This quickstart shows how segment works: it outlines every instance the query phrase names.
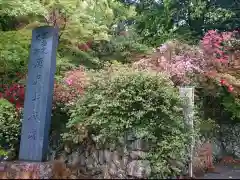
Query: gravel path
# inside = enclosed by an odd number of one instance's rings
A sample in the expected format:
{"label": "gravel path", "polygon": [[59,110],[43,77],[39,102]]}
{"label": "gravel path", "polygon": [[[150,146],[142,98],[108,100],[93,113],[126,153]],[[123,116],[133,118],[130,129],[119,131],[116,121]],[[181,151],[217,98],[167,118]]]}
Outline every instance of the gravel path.
{"label": "gravel path", "polygon": [[216,167],[216,172],[214,173],[210,173],[204,174],[206,175],[202,178],[198,178],[201,179],[240,179],[240,166],[220,166]]}

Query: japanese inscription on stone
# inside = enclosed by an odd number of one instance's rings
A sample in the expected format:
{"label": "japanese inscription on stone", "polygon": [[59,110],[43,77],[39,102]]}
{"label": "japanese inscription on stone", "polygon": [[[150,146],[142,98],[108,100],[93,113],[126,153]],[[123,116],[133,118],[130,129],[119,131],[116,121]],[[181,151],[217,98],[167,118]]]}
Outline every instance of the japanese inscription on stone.
{"label": "japanese inscription on stone", "polygon": [[20,150],[19,157],[20,160],[35,161],[43,161],[46,155],[48,146],[48,140],[51,117],[52,99],[54,83],[54,76],[56,68],[56,51],[58,42],[58,33],[57,29],[49,26],[45,26],[34,29],[32,33],[32,37],[30,57],[28,68],[28,74],[27,87],[25,97],[24,108],[24,112],[21,136]]}

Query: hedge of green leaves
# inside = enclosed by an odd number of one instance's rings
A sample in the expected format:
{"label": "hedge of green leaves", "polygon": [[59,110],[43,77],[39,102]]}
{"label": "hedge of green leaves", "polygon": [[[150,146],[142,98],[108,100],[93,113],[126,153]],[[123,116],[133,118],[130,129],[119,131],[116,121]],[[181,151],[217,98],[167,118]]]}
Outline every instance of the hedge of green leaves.
{"label": "hedge of green leaves", "polygon": [[[71,110],[71,117],[68,126],[71,130],[77,124],[86,127],[94,136],[98,143],[105,144],[110,143],[119,146],[126,131],[134,131],[137,137],[149,141],[151,145],[149,153],[149,159],[151,163],[154,177],[163,178],[170,176],[179,174],[181,169],[179,165],[173,166],[172,161],[185,162],[186,158],[186,149],[188,132],[185,128],[181,108],[180,100],[178,96],[178,91],[174,87],[172,83],[166,76],[152,72],[147,72],[135,70],[131,68],[120,66],[113,66],[107,69],[92,73],[92,77],[84,95]],[[64,136],[66,139],[75,141],[77,144],[81,134],[79,128],[78,131],[69,131],[69,134]]]}
{"label": "hedge of green leaves", "polygon": [[1,129],[0,134],[0,146],[2,150],[4,149],[8,152],[14,151],[19,142],[20,129],[21,123],[16,112],[16,110],[13,104],[2,98],[0,98],[0,125]]}

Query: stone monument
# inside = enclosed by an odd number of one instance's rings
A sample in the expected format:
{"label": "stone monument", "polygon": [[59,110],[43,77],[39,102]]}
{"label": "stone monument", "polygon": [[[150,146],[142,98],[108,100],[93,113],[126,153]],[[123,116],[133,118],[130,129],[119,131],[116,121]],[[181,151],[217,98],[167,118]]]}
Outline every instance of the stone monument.
{"label": "stone monument", "polygon": [[28,65],[28,74],[25,98],[24,105],[24,109],[22,126],[20,148],[19,156],[19,160],[24,161],[41,162],[45,160],[48,148],[49,140],[49,133],[51,121],[52,101],[53,95],[54,81],[54,77],[56,69],[56,54],[58,43],[58,31],[56,28],[49,26],[43,26],[37,28],[32,31],[32,37],[31,46],[30,57]]}

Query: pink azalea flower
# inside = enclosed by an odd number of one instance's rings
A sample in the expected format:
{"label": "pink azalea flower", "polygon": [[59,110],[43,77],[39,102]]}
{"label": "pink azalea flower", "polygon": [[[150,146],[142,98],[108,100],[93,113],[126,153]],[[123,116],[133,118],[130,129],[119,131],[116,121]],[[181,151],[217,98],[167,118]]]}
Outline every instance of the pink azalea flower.
{"label": "pink azalea flower", "polygon": [[72,85],[73,81],[72,79],[67,79],[66,82],[68,85]]}

